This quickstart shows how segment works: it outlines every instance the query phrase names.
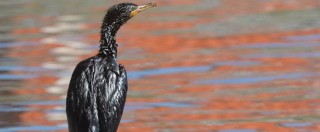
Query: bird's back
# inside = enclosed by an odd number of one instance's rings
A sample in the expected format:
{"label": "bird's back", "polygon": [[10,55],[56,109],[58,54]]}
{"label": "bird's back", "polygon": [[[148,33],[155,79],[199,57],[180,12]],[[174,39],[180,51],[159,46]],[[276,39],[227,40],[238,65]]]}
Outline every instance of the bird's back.
{"label": "bird's back", "polygon": [[127,76],[125,68],[122,66],[117,64],[116,60],[112,57],[106,58],[100,56],[96,56],[85,60],[79,63],[76,67],[72,75],[69,86],[67,97],[67,110],[66,108],[67,113],[69,128],[69,132],[97,132],[101,131],[106,132],[114,132],[117,130],[122,114],[126,98],[127,88]]}

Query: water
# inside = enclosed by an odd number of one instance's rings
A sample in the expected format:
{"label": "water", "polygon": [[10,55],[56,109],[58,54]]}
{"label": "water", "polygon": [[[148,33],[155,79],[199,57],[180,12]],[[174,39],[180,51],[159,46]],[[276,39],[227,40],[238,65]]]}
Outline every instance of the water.
{"label": "water", "polygon": [[313,73],[308,73],[304,74],[296,73],[292,74],[293,73],[289,74],[285,74],[269,76],[263,76],[243,77],[227,79],[208,80],[202,80],[197,82],[197,84],[245,84],[258,83],[271,81],[285,79],[291,80],[305,78],[310,76],[314,76],[316,77],[318,75],[313,75]]}
{"label": "water", "polygon": [[154,69],[150,70],[134,71],[128,73],[128,78],[131,79],[140,79],[146,76],[151,76],[167,74],[173,74],[189,72],[189,73],[196,72],[205,72],[211,69],[213,67],[209,66],[191,66],[189,67],[172,67],[168,68]]}
{"label": "water", "polygon": [[256,130],[248,129],[233,129],[235,130],[229,129],[231,130],[222,130],[218,132],[258,132]]}
{"label": "water", "polygon": [[[319,63],[320,29],[319,16],[320,2],[312,0],[272,1],[248,1],[216,0],[184,1],[180,0],[162,1],[154,0],[159,6],[136,16],[119,31],[117,38],[119,45],[119,62],[125,65],[128,72],[130,87],[123,117],[118,131],[144,131],[167,132],[194,131],[243,132],[278,131],[319,131],[319,104],[320,84],[318,80],[320,74]],[[98,0],[89,1],[61,0],[52,1],[46,0],[13,0],[0,2],[0,131],[6,132],[17,131],[67,131],[67,127],[65,111],[65,97],[71,74],[76,64],[80,61],[96,54],[98,47],[99,31],[100,23],[107,7],[120,1],[112,0],[108,1]],[[150,1],[139,1],[140,5]]]}

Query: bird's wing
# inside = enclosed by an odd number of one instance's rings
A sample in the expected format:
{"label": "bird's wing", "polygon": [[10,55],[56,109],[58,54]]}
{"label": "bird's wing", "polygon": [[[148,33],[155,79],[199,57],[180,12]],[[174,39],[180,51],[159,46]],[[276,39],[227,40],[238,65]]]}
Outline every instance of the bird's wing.
{"label": "bird's wing", "polygon": [[67,96],[66,107],[67,114],[69,127],[69,131],[76,132],[92,132],[99,131],[99,124],[97,108],[96,101],[96,92],[94,88],[94,67],[92,62],[90,58],[88,59],[83,61],[78,64],[75,69],[72,75],[70,82]]}
{"label": "bird's wing", "polygon": [[128,86],[127,79],[127,74],[125,68],[121,65],[119,65],[119,74],[118,74],[111,70],[108,70],[104,73],[106,74],[105,79],[105,83],[104,80],[101,86],[97,87],[98,90],[97,101],[99,117],[100,129],[102,131],[116,131],[120,122],[122,115],[126,99],[127,90]]}

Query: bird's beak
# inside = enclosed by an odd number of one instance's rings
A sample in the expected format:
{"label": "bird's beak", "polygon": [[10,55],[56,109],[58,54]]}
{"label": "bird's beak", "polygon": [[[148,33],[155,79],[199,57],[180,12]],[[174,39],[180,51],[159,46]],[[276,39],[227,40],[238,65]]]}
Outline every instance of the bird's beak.
{"label": "bird's beak", "polygon": [[130,13],[130,17],[132,17],[143,11],[152,7],[158,6],[157,5],[157,4],[152,2],[151,3],[147,3],[149,4],[139,6],[134,10]]}

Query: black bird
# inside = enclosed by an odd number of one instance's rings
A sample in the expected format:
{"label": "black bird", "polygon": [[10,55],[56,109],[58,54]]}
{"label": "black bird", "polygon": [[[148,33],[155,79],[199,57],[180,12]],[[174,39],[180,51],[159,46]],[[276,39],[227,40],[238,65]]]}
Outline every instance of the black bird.
{"label": "black bird", "polygon": [[127,88],[128,88],[127,75],[125,68],[117,63],[117,44],[115,38],[115,36],[120,27],[128,21],[128,20],[142,11],[155,6],[155,3],[151,3],[139,6],[132,3],[121,3],[111,7],[107,12],[103,20],[101,28],[100,50],[97,55],[82,61],[76,66],[71,78],[68,90],[66,102],[66,110],[69,128],[69,132],[116,132],[121,119],[126,98]]}

